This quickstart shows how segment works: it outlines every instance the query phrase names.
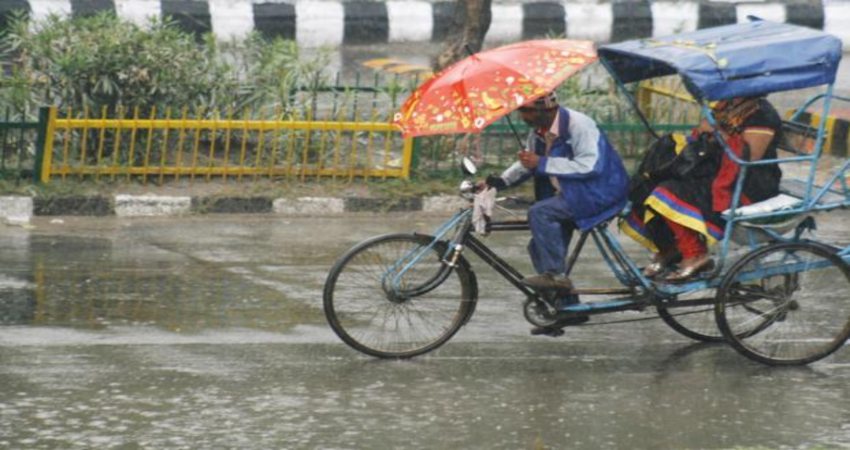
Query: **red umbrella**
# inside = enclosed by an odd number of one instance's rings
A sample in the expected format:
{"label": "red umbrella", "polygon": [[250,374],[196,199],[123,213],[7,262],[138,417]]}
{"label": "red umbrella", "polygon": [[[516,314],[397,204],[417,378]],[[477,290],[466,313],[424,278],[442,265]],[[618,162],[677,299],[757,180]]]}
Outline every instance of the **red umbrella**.
{"label": "red umbrella", "polygon": [[472,55],[452,65],[424,83],[412,93],[392,121],[401,128],[404,136],[408,137],[438,134],[479,132],[490,124],[521,106],[553,90],[566,79],[597,59],[592,41],[560,40],[532,40],[500,47]]}

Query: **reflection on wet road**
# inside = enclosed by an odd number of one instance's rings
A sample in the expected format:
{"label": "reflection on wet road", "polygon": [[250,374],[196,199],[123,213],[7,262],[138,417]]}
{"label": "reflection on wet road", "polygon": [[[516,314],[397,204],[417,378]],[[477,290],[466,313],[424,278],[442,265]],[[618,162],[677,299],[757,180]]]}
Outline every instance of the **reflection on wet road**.
{"label": "reflection on wet road", "polygon": [[[850,446],[850,350],[806,368],[774,369],[751,362],[724,345],[695,345],[656,320],[572,329],[559,339],[529,336],[517,293],[480,261],[471,259],[481,287],[480,304],[470,323],[440,351],[414,361],[386,362],[364,357],[342,344],[326,325],[321,310],[321,290],[328,267],[345,249],[366,237],[385,232],[433,229],[440,219],[402,214],[377,217],[300,219],[265,216],[214,216],[168,219],[64,218],[61,224],[38,218],[33,229],[0,229],[0,324],[0,448],[672,448],[829,448]],[[524,248],[527,236],[521,232],[490,236],[486,241],[524,272],[530,270]],[[592,251],[575,272],[580,284],[605,285],[613,282]],[[820,226],[822,236],[846,239],[845,215]],[[618,313],[603,320],[651,318],[647,313]]]}

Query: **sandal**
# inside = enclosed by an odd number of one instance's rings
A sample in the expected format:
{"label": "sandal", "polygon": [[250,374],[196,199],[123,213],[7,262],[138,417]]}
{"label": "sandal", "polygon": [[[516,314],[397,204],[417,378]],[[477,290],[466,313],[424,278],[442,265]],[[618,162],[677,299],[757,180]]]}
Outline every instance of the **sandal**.
{"label": "sandal", "polygon": [[667,269],[669,265],[681,259],[679,252],[675,251],[671,251],[667,252],[653,254],[653,262],[648,265],[642,270],[642,274],[646,277],[651,279],[661,274]]}
{"label": "sandal", "polygon": [[677,283],[684,282],[692,278],[697,274],[708,271],[713,270],[715,266],[714,259],[705,256],[703,259],[696,261],[689,265],[684,265],[664,278],[664,281],[671,283]]}
{"label": "sandal", "polygon": [[657,276],[665,270],[667,266],[663,262],[659,261],[655,261],[645,267],[642,271],[643,275],[648,278],[653,278]]}

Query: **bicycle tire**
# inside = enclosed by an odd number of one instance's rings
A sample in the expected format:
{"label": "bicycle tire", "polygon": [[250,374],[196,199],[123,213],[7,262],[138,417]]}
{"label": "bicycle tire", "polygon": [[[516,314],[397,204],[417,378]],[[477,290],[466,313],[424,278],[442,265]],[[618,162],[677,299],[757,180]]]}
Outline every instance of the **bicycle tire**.
{"label": "bicycle tire", "polygon": [[718,326],[730,344],[740,353],[755,361],[770,365],[803,365],[822,359],[842,347],[850,335],[850,267],[828,246],[811,242],[795,242],[769,245],[750,252],[729,269],[718,289],[718,299],[715,310]]}
{"label": "bicycle tire", "polygon": [[701,342],[716,343],[725,341],[725,337],[717,326],[715,315],[714,307],[704,305],[700,305],[693,308],[702,308],[696,311],[689,308],[682,307],[673,309],[674,312],[663,306],[657,306],[656,310],[662,321],[675,331],[682,335],[694,340]]}
{"label": "bicycle tire", "polygon": [[[424,354],[442,346],[469,320],[477,300],[477,290],[474,275],[461,257],[454,268],[449,268],[442,261],[447,249],[446,242],[438,242],[429,249],[433,237],[413,234],[389,234],[370,239],[353,247],[337,261],[330,271],[324,287],[323,302],[325,316],[334,332],[349,346],[365,354],[380,358],[404,359]],[[410,267],[396,284],[392,281],[403,264],[398,261],[418,251],[424,251],[420,260]]]}

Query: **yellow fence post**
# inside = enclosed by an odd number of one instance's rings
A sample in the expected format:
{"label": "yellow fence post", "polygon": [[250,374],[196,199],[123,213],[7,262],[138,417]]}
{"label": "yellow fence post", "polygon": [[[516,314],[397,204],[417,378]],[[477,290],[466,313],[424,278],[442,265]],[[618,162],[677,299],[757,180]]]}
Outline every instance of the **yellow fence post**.
{"label": "yellow fence post", "polygon": [[107,107],[104,105],[101,110],[101,116],[99,125],[100,131],[98,135],[99,138],[95,163],[96,170],[95,171],[95,180],[99,180],[100,175],[102,171],[102,164],[105,141],[107,111]]}
{"label": "yellow fence post", "polygon": [[[194,183],[195,175],[197,170],[197,166],[199,154],[200,138],[201,128],[199,127],[195,129],[193,144],[191,169],[190,176],[190,181]],[[196,120],[203,115],[203,107],[201,107],[201,110],[195,109],[195,116]]]}
{"label": "yellow fence post", "polygon": [[[232,126],[228,126],[225,133],[225,144],[223,160],[223,180],[227,180],[228,173],[231,145]],[[233,112],[232,107],[228,106],[226,120],[229,125],[233,124],[232,118],[233,116]]]}
{"label": "yellow fence post", "polygon": [[144,160],[143,175],[143,184],[147,184],[147,178],[149,174],[149,165],[150,157],[153,141],[153,123],[156,116],[156,106],[153,106],[151,110],[148,128],[147,140],[146,144]]}
{"label": "yellow fence post", "polygon": [[248,125],[248,113],[246,110],[243,114],[242,127],[242,141],[240,151],[239,164],[239,168],[238,181],[242,182],[242,178],[244,173],[244,162],[246,158],[247,146],[248,138],[249,134]]}
{"label": "yellow fence post", "polygon": [[188,107],[184,106],[181,111],[180,130],[178,136],[178,141],[175,153],[175,181],[179,179],[181,173],[183,161],[182,160],[183,148],[185,143],[186,133],[186,127],[188,111]]}
{"label": "yellow fence post", "polygon": [[265,144],[265,139],[266,127],[262,126],[266,116],[265,107],[262,107],[259,112],[260,118],[259,122],[260,126],[258,132],[259,132],[257,144],[257,148],[255,154],[253,166],[251,171],[253,174],[253,180],[256,181],[258,176],[257,169],[260,167],[263,155]]}
{"label": "yellow fence post", "polygon": [[88,142],[89,114],[89,110],[88,106],[83,106],[83,115],[82,117],[86,125],[82,127],[81,139],[80,150],[80,166],[84,166],[86,161],[87,153]]}
{"label": "yellow fence post", "polygon": [[403,140],[402,159],[402,178],[406,179],[410,179],[410,172],[412,161],[413,148],[414,138],[407,138]]}
{"label": "yellow fence post", "polygon": [[212,116],[212,123],[209,135],[210,145],[209,143],[208,162],[207,166],[208,170],[206,176],[206,180],[210,181],[214,166],[215,162],[215,146],[218,127],[217,128],[218,121],[220,114],[220,110],[211,110],[210,112]]}
{"label": "yellow fence post", "polygon": [[110,168],[111,178],[114,181],[119,170],[119,159],[121,135],[122,128],[121,128],[120,124],[125,118],[124,106],[119,106],[117,113],[119,122],[115,129],[115,138],[113,144],[112,163]]}
{"label": "yellow fence post", "polygon": [[[128,151],[128,159],[127,164],[132,168],[135,162],[135,146],[137,133],[138,129],[139,111],[139,107],[135,105],[133,113],[132,126],[130,141],[130,147]],[[132,172],[128,169],[127,176],[127,180],[129,180]]]}
{"label": "yellow fence post", "polygon": [[652,101],[652,91],[649,89],[650,85],[649,86],[650,81],[644,81],[639,84],[636,95],[636,100],[640,111],[647,117],[652,117],[651,105]]}
{"label": "yellow fence post", "polygon": [[43,157],[40,176],[39,180],[43,183],[48,183],[50,178],[53,152],[54,137],[57,115],[57,109],[55,106],[51,106],[48,113],[47,128],[45,134]]}
{"label": "yellow fence post", "polygon": [[170,106],[166,108],[165,115],[165,123],[166,125],[163,131],[162,143],[160,147],[159,170],[159,184],[162,185],[164,181],[166,165],[169,147],[168,145],[171,114],[171,108]]}
{"label": "yellow fence post", "polygon": [[281,132],[280,123],[280,118],[282,114],[282,111],[279,105],[274,109],[274,116],[275,126],[272,130],[273,134],[271,138],[270,149],[270,155],[267,173],[270,179],[274,176],[277,157],[280,145],[280,136]]}
{"label": "yellow fence post", "polygon": [[[71,128],[68,126],[64,127],[63,141],[62,176],[62,180],[65,181],[67,174],[69,166],[70,145],[71,139]],[[72,108],[69,106],[67,109],[65,117],[69,120],[72,116]],[[57,125],[58,128],[58,122]]]}
{"label": "yellow fence post", "polygon": [[310,147],[312,142],[312,134],[313,112],[312,108],[308,108],[306,118],[307,125],[304,136],[304,143],[301,161],[300,176],[302,183],[305,179],[306,173],[306,169],[309,158]]}

